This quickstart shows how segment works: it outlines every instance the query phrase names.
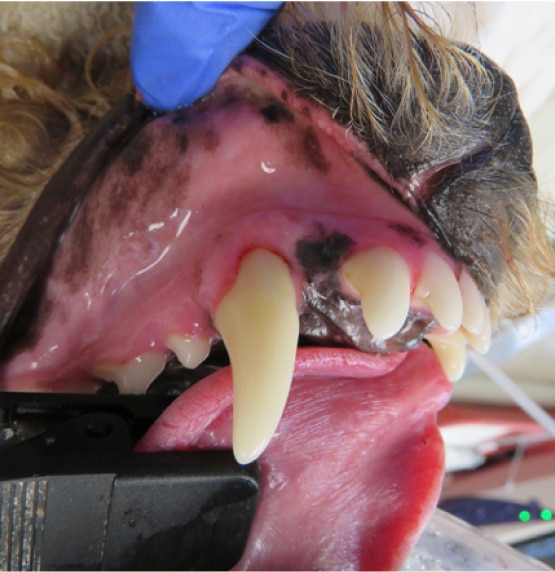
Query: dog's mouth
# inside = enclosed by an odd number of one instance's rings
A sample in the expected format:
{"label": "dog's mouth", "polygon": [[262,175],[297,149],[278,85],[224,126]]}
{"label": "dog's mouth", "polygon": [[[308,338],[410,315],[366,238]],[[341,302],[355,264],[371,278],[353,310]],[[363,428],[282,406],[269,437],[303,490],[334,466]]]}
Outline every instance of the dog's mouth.
{"label": "dog's mouth", "polygon": [[264,483],[262,497],[240,569],[386,569],[400,566],[433,509],[441,481],[443,452],[434,417],[448,399],[450,383],[463,373],[466,343],[484,352],[489,344],[490,318],[484,297],[468,270],[448,255],[405,197],[407,187],[390,178],[384,165],[322,108],[300,97],[278,74],[251,57],[241,56],[220,80],[213,93],[195,106],[155,118],[130,140],[96,181],[57,250],[35,323],[2,368],[2,388],[9,391],[95,391],[114,381],[121,392],[184,391],[141,441],[139,450],[231,448],[240,464],[260,459]]}

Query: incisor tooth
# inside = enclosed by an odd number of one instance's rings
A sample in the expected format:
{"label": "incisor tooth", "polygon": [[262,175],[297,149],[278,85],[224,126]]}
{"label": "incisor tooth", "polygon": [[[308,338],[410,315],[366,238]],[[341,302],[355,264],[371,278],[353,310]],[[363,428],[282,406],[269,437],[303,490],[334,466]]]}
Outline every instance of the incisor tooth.
{"label": "incisor tooth", "polygon": [[396,334],[405,323],[410,304],[410,271],[403,257],[395,250],[385,247],[379,247],[363,251],[355,255],[345,262],[342,271],[345,278],[360,296],[363,316],[369,331],[379,340],[385,340]]}
{"label": "incisor tooth", "polygon": [[233,378],[233,451],[238,462],[244,464],[254,461],[264,450],[270,441],[282,416],[292,382],[299,331],[299,321],[296,304],[296,295],[288,266],[281,258],[266,250],[258,249],[245,256],[242,262],[234,285],[220,303],[215,313],[215,325],[222,337],[230,358]]}
{"label": "incisor tooth", "polygon": [[461,291],[457,280],[453,272],[445,260],[435,252],[428,252],[425,258],[421,275],[415,290],[415,296],[423,298],[429,306],[434,316],[440,325],[447,330],[452,331],[458,330],[462,322],[463,316],[463,304]]}
{"label": "incisor tooth", "polygon": [[426,339],[431,345],[438,359],[447,378],[453,382],[459,380],[464,371],[466,363],[466,340],[464,335],[460,331],[448,334],[427,334]]}
{"label": "incisor tooth", "polygon": [[480,354],[484,354],[489,351],[491,344],[491,320],[489,312],[486,310],[484,317],[484,323],[481,331],[478,335],[465,331],[464,333],[469,345],[477,352]]}
{"label": "incisor tooth", "polygon": [[158,352],[149,352],[136,357],[128,362],[123,364],[112,362],[99,363],[93,370],[93,375],[98,378],[107,381],[114,381],[118,386],[121,393],[141,394],[145,392],[148,387],[164,369],[166,362],[166,356]]}
{"label": "incisor tooth", "polygon": [[483,328],[485,320],[485,315],[487,311],[484,298],[475,282],[466,270],[463,270],[459,279],[459,285],[463,301],[463,313],[462,326],[469,332],[476,335],[480,334]]}
{"label": "incisor tooth", "polygon": [[166,341],[166,346],[173,351],[180,362],[185,368],[192,369],[197,367],[208,357],[211,346],[209,340],[201,338],[191,338],[178,334],[170,334]]}

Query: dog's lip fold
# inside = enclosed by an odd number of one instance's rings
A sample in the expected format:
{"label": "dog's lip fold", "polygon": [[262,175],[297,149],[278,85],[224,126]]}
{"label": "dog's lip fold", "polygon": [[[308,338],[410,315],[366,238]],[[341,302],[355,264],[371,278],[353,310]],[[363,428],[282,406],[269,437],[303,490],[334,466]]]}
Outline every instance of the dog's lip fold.
{"label": "dog's lip fold", "polygon": [[156,116],[154,112],[141,103],[134,94],[128,94],[113,107],[92,129],[56,172],[39,197],[0,267],[1,282],[0,287],[0,350],[4,351],[8,335],[31,290],[41,286],[37,283],[45,279],[52,261],[53,255],[60,240],[97,177],[102,174],[134,135]]}

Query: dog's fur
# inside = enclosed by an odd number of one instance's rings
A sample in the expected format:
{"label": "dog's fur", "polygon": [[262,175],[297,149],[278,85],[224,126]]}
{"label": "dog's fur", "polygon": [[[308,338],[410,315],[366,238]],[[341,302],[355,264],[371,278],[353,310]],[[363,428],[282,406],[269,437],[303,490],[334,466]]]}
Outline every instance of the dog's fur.
{"label": "dog's fur", "polygon": [[[385,149],[410,155],[413,164],[426,164],[461,137],[471,142],[489,117],[492,100],[501,95],[478,54],[448,41],[438,30],[433,19],[415,11],[409,4],[327,3],[292,3],[276,17],[254,51],[279,67],[294,84],[329,109],[336,119],[349,127],[378,155]],[[45,184],[90,127],[123,94],[133,88],[127,59],[132,17],[132,4],[96,3],[13,3],[2,5],[0,65],[0,262]],[[509,171],[502,178],[493,171],[465,191],[472,199],[456,205],[456,218],[442,205],[446,217],[439,221],[438,233],[453,236],[456,254],[467,263],[485,291],[495,316],[516,316],[532,310],[546,296],[555,267],[553,250],[545,226],[546,213],[540,210],[534,178]],[[453,221],[471,220],[473,231],[458,232]],[[468,252],[478,240],[482,241],[476,257]],[[391,164],[395,176],[402,179],[407,173]],[[431,65],[439,72],[433,76],[429,71]]]}

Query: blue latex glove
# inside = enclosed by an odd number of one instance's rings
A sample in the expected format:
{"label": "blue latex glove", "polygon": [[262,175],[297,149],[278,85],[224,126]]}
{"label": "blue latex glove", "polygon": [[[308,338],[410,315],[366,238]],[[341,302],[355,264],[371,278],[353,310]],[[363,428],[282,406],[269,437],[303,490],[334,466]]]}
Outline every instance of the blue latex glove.
{"label": "blue latex glove", "polygon": [[168,110],[188,105],[211,90],[221,74],[237,54],[248,46],[280,7],[283,2],[136,2],[131,49],[131,66],[135,85],[148,105],[159,110]]}

